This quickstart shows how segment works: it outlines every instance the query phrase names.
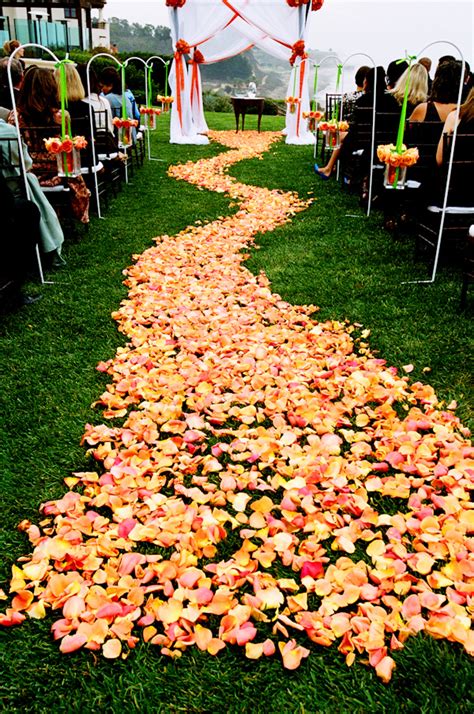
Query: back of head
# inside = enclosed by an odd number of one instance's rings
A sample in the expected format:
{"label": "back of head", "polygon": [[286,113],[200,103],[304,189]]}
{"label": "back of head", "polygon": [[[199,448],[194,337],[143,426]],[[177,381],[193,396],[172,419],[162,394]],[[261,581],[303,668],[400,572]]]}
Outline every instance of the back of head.
{"label": "back of head", "polygon": [[[24,72],[23,71],[23,67],[20,61],[16,59],[12,59],[10,63],[10,70],[12,82],[14,87],[19,87],[22,81]],[[0,60],[0,80],[3,85],[8,86],[8,72],[7,67],[10,59],[6,57]]]}
{"label": "back of head", "polygon": [[117,70],[113,67],[107,67],[101,72],[100,79],[100,83],[105,86],[110,86],[112,87],[111,91],[115,94],[122,95],[122,87],[121,78]]}
{"label": "back of head", "polygon": [[440,65],[446,62],[451,62],[456,60],[456,58],[454,56],[450,55],[446,55],[439,58],[438,63],[437,69],[438,69]]}
{"label": "back of head", "polygon": [[92,95],[98,92],[98,84],[97,75],[93,67],[89,67],[89,73],[87,71],[87,65],[83,63],[77,65],[77,68],[76,68],[80,78],[85,91],[87,94],[88,82],[88,74],[89,74],[89,79],[90,91]]}
{"label": "back of head", "polygon": [[386,74],[387,86],[389,89],[393,89],[399,79],[408,67],[408,63],[404,60],[402,61],[398,60],[394,60],[388,65]]}
{"label": "back of head", "polygon": [[8,40],[4,43],[3,47],[4,53],[9,56],[10,55],[19,47],[20,47],[20,42],[17,40]]}
{"label": "back of head", "polygon": [[364,79],[365,79],[370,68],[367,66],[361,66],[357,71],[355,75],[355,83],[357,87],[363,87]]}
{"label": "back of head", "polygon": [[457,102],[459,91],[459,87],[461,79],[461,62],[448,60],[439,64],[436,71],[431,91],[430,99],[435,102],[447,104]]}
{"label": "back of head", "polygon": [[31,67],[25,74],[21,89],[18,103],[20,112],[24,121],[31,124],[40,126],[52,123],[54,114],[59,109],[59,96],[58,87],[52,71],[46,68],[40,67]]}
{"label": "back of head", "polygon": [[425,67],[428,73],[431,71],[432,65],[432,60],[427,57],[423,57],[418,60],[418,63]]}
{"label": "back of head", "polygon": [[416,105],[426,101],[428,93],[428,73],[425,67],[418,63],[412,66],[410,70],[407,68],[398,81],[394,89],[391,93],[401,106],[404,98],[407,82],[409,77],[408,101],[411,105]]}
{"label": "back of head", "polygon": [[376,82],[376,96],[378,97],[384,94],[386,88],[385,81],[385,69],[381,66],[377,66],[375,72],[374,68],[370,68],[367,73],[365,79],[365,91],[369,94],[374,93],[374,87]]}
{"label": "back of head", "polygon": [[[67,90],[67,97],[68,101],[73,102],[82,101],[85,97],[85,90],[81,78],[74,65],[68,63],[64,64]],[[59,89],[60,85],[60,70],[56,68],[54,75]]]}

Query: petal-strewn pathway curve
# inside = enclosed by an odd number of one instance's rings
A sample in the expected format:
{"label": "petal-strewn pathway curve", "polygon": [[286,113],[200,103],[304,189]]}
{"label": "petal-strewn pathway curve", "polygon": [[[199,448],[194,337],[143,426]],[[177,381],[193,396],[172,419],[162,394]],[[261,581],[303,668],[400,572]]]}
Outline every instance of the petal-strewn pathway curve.
{"label": "petal-strewn pathway curve", "polygon": [[350,665],[358,652],[365,655],[382,679],[389,681],[394,665],[391,653],[402,648],[407,637],[421,631],[460,643],[473,655],[474,513],[470,496],[474,475],[473,451],[455,414],[441,408],[431,387],[415,383],[371,355],[351,325],[334,322],[318,323],[311,317],[315,307],[293,307],[271,292],[266,277],[252,275],[241,265],[253,237],[283,224],[309,204],[296,195],[240,184],[225,173],[234,162],[261,155],[279,135],[228,132],[213,137],[232,150],[213,158],[170,168],[171,176],[231,196],[239,205],[236,214],[159,239],[127,271],[128,296],[114,316],[130,343],[99,368],[113,379],[99,401],[107,419],[120,419],[124,426],[88,425],[83,439],[100,466],[99,472],[81,473],[65,479],[70,491],[60,500],[43,505],[41,526],[24,524],[34,548],[30,559],[13,568],[12,605],[0,619],[5,626],[55,610],[54,634],[65,653],[85,646],[110,658],[126,655],[141,637],[173,657],[192,645],[213,654],[230,645],[241,645],[250,659],[281,653],[284,666],[294,670],[309,653],[309,644],[337,646]]}

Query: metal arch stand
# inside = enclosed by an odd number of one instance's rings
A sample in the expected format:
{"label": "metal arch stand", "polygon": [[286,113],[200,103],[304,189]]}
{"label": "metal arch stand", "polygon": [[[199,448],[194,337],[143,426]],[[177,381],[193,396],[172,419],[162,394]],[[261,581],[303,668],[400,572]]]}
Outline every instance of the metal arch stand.
{"label": "metal arch stand", "polygon": [[[151,155],[151,141],[150,132],[147,132],[147,139],[148,159],[151,161],[157,161],[162,162],[165,160]],[[166,66],[169,62],[168,63],[161,57],[157,55],[149,57],[146,63],[147,67],[151,66],[154,60],[159,60]]]}
{"label": "metal arch stand", "polygon": [[[323,65],[329,60],[333,59],[340,63],[340,58],[336,55],[329,55],[325,57],[318,63],[312,62],[314,68],[318,70]],[[315,160],[317,156],[318,144],[318,129],[315,125],[315,141],[314,146],[313,157]],[[317,106],[317,101],[316,94],[313,94],[313,99],[315,103],[315,106]]]}
{"label": "metal arch stand", "polygon": [[[148,106],[149,100],[148,89],[147,72],[149,67],[148,62],[137,56],[133,56],[126,59],[123,66],[127,67],[132,60],[141,62],[144,66],[145,100],[146,107]],[[145,129],[145,133],[147,137],[147,142],[148,158],[150,161],[150,131],[148,123],[144,124]]]}
{"label": "metal arch stand", "polygon": [[[373,105],[372,122],[371,147],[369,185],[367,213],[367,217],[370,217],[373,186],[374,154],[375,150],[375,131],[376,115],[377,93],[377,73],[376,64],[373,58],[368,54],[361,52],[356,52],[347,57],[342,64],[341,89],[340,120],[342,120],[344,95],[343,91],[344,83],[344,71],[348,61],[358,56],[367,58],[371,62],[374,69]],[[339,163],[338,161],[337,173],[339,176]]]}
{"label": "metal arch stand", "polygon": [[[86,66],[87,86],[87,96],[91,97],[90,69],[92,62],[99,57],[107,57],[115,62],[122,68],[122,64],[115,56],[108,53],[99,53],[91,57]],[[100,205],[97,171],[94,171],[94,182],[98,215],[99,219],[103,218]],[[91,137],[94,137],[94,132],[93,109],[91,104],[89,102],[89,116]],[[92,146],[93,166],[97,166],[97,155],[94,141],[92,141]],[[126,176],[126,181],[128,184],[128,169],[126,164],[125,168]],[[122,87],[122,92],[124,91],[124,87]]]}
{"label": "metal arch stand", "polygon": [[[28,43],[18,47],[10,56],[7,66],[8,83],[10,92],[17,135],[18,148],[18,152],[21,164],[26,198],[31,201],[31,193],[27,178],[27,173],[24,155],[18,115],[16,101],[11,72],[11,65],[16,55],[21,49],[32,48],[40,49],[50,55],[57,64],[60,60],[49,48],[37,43]],[[40,279],[42,284],[53,284],[53,281],[45,281],[39,246],[36,243],[36,255],[38,268]]]}
{"label": "metal arch stand", "polygon": [[457,45],[449,41],[443,40],[439,40],[430,43],[417,53],[417,58],[431,47],[438,44],[445,44],[450,46],[458,52],[461,59],[461,71],[455,119],[455,124],[449,159],[444,196],[435,254],[431,278],[426,280],[421,280],[405,281],[401,284],[433,284],[436,277],[440,253],[445,221],[452,170],[456,140],[458,131],[458,126],[462,94],[465,66],[465,61],[463,53]]}

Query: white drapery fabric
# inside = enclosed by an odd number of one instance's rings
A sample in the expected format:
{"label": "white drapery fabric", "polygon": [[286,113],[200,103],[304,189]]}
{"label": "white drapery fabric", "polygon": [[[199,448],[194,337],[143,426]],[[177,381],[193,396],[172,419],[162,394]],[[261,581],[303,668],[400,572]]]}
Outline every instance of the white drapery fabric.
{"label": "white drapery fabric", "polygon": [[[302,115],[309,107],[308,75],[309,69],[304,48],[311,8],[310,4],[290,8],[285,0],[187,0],[183,6],[170,9],[174,59],[169,80],[174,102],[172,106],[170,142],[175,143],[207,144],[207,128],[202,105],[202,91],[199,64],[216,62],[231,57],[253,46],[258,47],[276,57],[291,61],[293,65],[288,88],[288,95],[297,98],[292,110],[288,104],[285,130],[287,143],[296,144],[314,143],[313,133],[307,131],[307,124]],[[189,65],[186,69],[185,54],[189,56]],[[298,42],[298,51],[294,50]]]}

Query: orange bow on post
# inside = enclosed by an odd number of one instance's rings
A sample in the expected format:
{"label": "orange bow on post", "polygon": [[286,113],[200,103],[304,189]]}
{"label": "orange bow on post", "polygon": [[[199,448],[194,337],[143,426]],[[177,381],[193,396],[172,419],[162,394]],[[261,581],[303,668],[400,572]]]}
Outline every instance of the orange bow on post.
{"label": "orange bow on post", "polygon": [[[297,120],[296,133],[299,137],[299,130],[301,114],[301,100],[304,80],[306,65],[306,60],[308,56],[305,50],[305,44],[303,40],[299,40],[292,45],[292,54],[289,60],[290,64],[293,66],[298,56],[301,60],[299,68],[299,90],[297,95],[299,100],[297,110]],[[296,76],[295,74],[294,83],[294,89],[296,89]],[[295,72],[297,71],[295,67]]]}
{"label": "orange bow on post", "polygon": [[203,55],[199,50],[195,49],[193,55],[192,59],[189,60],[189,62],[192,66],[191,87],[190,96],[191,102],[191,106],[193,106],[195,96],[198,106],[200,102],[199,84],[198,65],[204,63],[205,59]]}
{"label": "orange bow on post", "polygon": [[293,44],[291,48],[293,53],[291,54],[289,61],[292,67],[293,66],[298,56],[302,59],[306,59],[308,56],[305,50],[305,45],[304,40],[299,40]]}
{"label": "orange bow on post", "polygon": [[182,103],[181,94],[184,90],[185,86],[185,80],[183,64],[184,62],[184,55],[190,53],[191,49],[189,44],[184,39],[179,39],[176,44],[175,55],[174,54],[176,73],[176,91],[177,109],[181,127],[181,130],[183,128],[182,115]]}

